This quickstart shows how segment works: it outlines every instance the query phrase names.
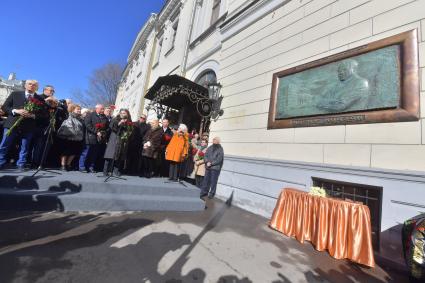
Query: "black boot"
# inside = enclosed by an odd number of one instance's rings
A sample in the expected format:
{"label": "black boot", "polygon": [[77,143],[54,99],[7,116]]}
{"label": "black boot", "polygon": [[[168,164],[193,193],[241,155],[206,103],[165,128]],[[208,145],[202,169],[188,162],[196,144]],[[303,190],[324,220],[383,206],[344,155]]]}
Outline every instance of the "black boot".
{"label": "black boot", "polygon": [[115,167],[113,170],[113,175],[115,176],[119,176],[117,177],[121,176],[121,173],[118,167]]}

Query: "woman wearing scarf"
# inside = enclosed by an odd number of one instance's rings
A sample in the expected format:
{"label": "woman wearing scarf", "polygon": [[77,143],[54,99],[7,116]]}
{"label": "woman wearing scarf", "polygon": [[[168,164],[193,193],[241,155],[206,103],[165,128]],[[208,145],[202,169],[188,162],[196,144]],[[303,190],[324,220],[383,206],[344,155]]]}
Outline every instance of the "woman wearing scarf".
{"label": "woman wearing scarf", "polygon": [[193,159],[194,161],[195,166],[193,171],[191,175],[194,175],[195,177],[196,186],[200,188],[202,182],[205,175],[205,166],[204,157],[207,149],[208,141],[206,140],[202,140],[200,146],[199,146],[195,155]]}
{"label": "woman wearing scarf", "polygon": [[[126,158],[128,149],[128,145],[129,139],[133,131],[133,124],[131,121],[131,117],[128,109],[121,109],[118,116],[112,119],[110,125],[111,133],[107,145],[106,150],[104,155],[105,161],[103,172],[104,176],[109,175],[107,174],[113,170],[113,174],[120,177]],[[112,160],[115,159],[113,169],[112,166]]]}
{"label": "woman wearing scarf", "polygon": [[188,154],[189,144],[189,137],[187,131],[187,126],[181,123],[176,134],[174,134],[171,140],[166,149],[166,160],[170,161],[169,179],[172,180],[177,181],[179,176],[179,171],[181,163],[185,160]]}

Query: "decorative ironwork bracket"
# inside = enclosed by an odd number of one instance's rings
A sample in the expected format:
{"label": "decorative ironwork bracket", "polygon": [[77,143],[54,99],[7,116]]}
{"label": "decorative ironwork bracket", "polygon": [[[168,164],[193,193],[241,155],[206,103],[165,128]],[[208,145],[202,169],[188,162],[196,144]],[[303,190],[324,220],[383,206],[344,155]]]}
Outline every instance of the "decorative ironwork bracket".
{"label": "decorative ironwork bracket", "polygon": [[203,96],[203,95],[195,90],[183,85],[173,86],[163,85],[155,94],[154,98],[147,107],[148,110],[151,109],[155,110],[160,117],[166,112],[165,106],[160,103],[164,100],[173,95],[180,95],[188,97],[190,102],[194,104],[200,116],[207,119],[211,118],[215,121],[221,116],[224,111],[220,109],[222,97],[215,101]]}

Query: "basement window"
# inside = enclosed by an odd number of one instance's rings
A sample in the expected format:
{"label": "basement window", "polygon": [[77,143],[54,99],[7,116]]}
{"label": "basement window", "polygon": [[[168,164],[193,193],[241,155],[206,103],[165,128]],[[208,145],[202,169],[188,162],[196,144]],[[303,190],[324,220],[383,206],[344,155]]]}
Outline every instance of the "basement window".
{"label": "basement window", "polygon": [[371,217],[372,239],[372,244],[375,251],[379,251],[381,221],[382,205],[382,187],[338,181],[312,177],[313,182],[313,186],[323,187],[326,191],[327,195],[334,198],[345,199],[349,199],[356,202],[360,202],[369,207]]}

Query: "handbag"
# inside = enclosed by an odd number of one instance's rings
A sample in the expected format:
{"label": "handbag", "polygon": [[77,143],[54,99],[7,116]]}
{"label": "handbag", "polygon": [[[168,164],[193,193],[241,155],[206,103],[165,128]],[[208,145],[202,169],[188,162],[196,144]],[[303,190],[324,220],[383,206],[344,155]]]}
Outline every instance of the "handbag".
{"label": "handbag", "polygon": [[78,119],[70,115],[67,119],[63,122],[58,130],[57,135],[60,138],[68,140],[78,141],[82,141],[83,139],[83,127],[81,122],[77,120]]}

